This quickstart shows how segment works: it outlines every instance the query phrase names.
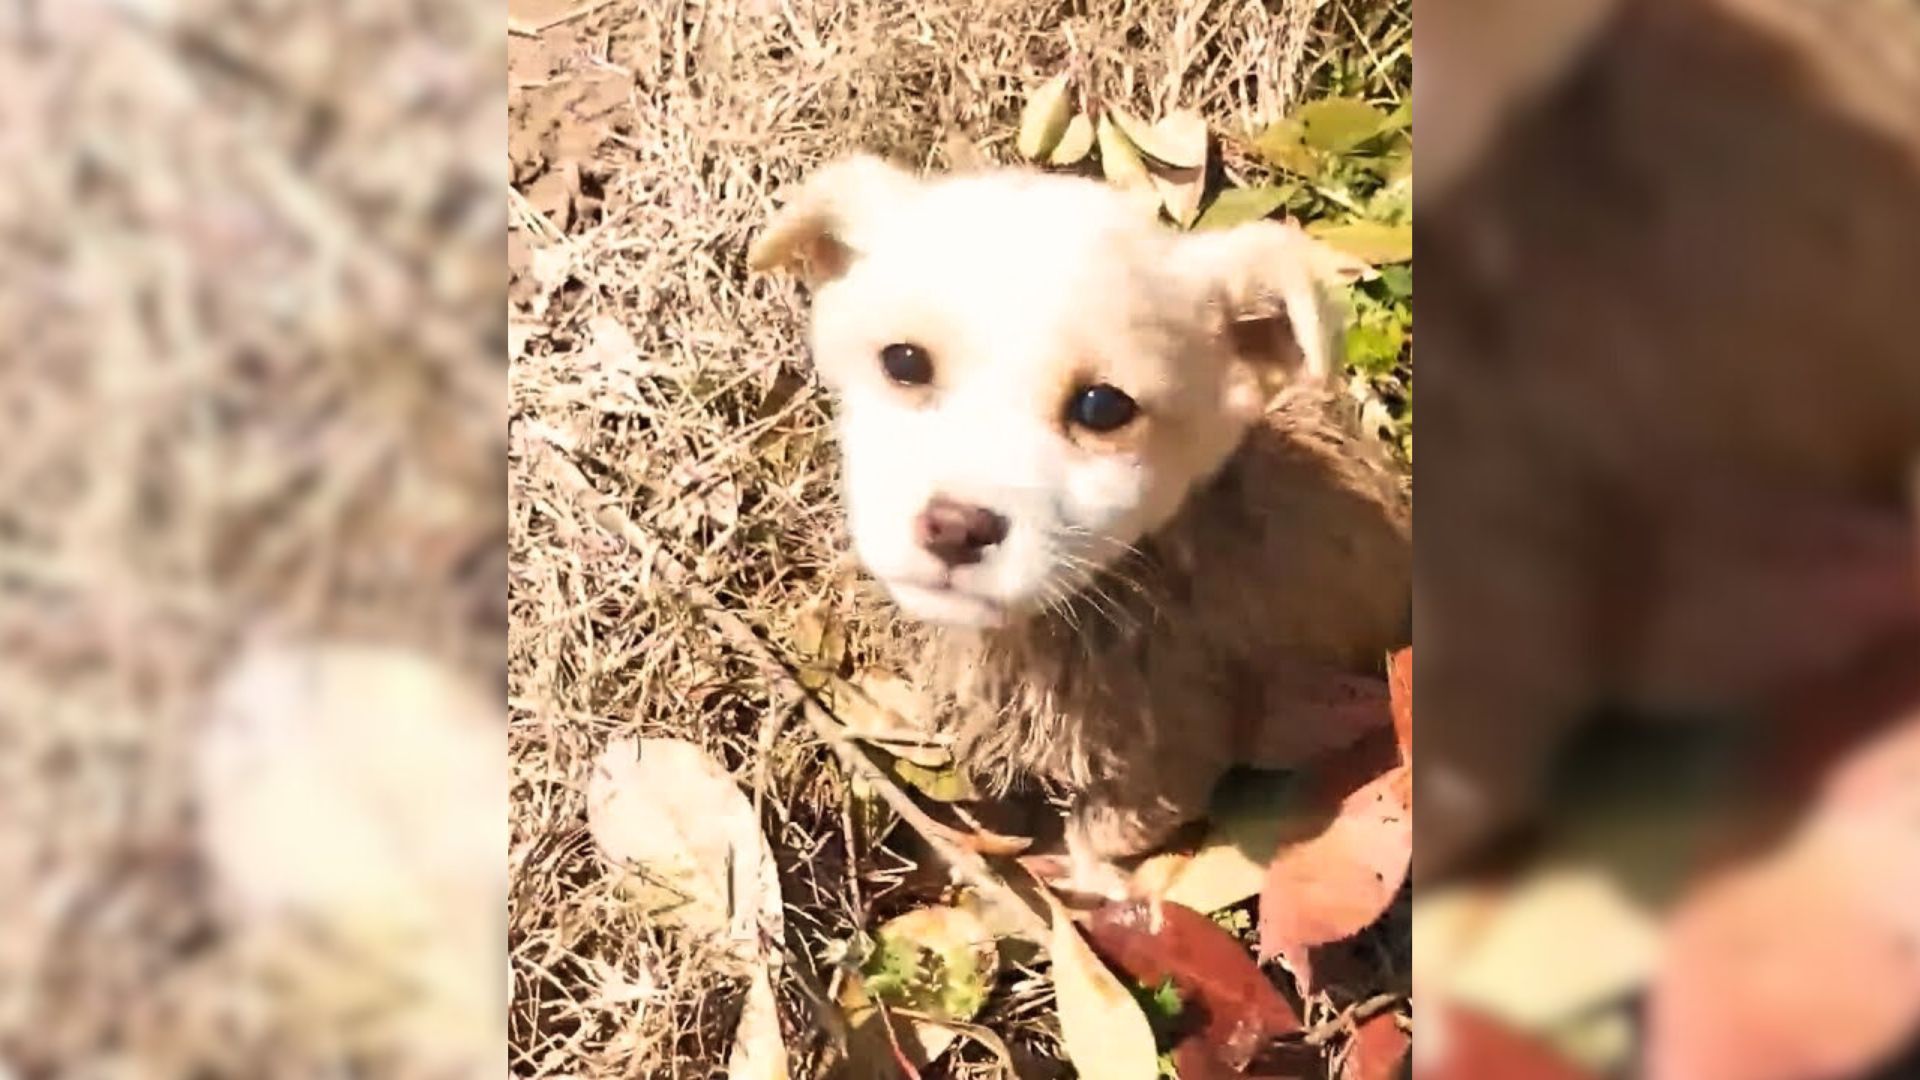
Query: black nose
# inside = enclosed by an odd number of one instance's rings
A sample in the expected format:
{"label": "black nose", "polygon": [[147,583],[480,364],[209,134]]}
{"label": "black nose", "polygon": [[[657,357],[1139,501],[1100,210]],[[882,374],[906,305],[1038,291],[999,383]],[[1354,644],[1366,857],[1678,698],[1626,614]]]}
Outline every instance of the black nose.
{"label": "black nose", "polygon": [[934,496],[915,520],[916,538],[921,546],[950,567],[980,562],[985,548],[1004,541],[1009,531],[1006,517],[984,507],[961,503],[943,496]]}

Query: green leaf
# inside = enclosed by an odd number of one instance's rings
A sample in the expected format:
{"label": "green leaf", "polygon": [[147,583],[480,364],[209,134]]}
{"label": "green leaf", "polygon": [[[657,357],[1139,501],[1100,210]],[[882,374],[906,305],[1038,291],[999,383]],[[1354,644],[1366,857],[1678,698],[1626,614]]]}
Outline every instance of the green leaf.
{"label": "green leaf", "polygon": [[930,768],[903,758],[896,758],[892,763],[891,770],[899,780],[910,785],[936,801],[948,803],[978,799],[979,793],[965,772],[952,764],[940,768]]}
{"label": "green leaf", "polygon": [[1305,129],[1298,120],[1289,118],[1276,122],[1253,139],[1253,150],[1270,165],[1307,178],[1315,178],[1321,175],[1328,163],[1324,157],[1305,143],[1304,136]]}
{"label": "green leaf", "polygon": [[1339,250],[1376,266],[1408,262],[1413,256],[1413,237],[1411,224],[1392,225],[1363,221],[1343,222],[1345,223],[1315,222],[1307,227],[1310,233]]}
{"label": "green leaf", "polygon": [[1227,228],[1268,217],[1287,203],[1299,189],[1295,184],[1284,184],[1247,188],[1224,188],[1200,215],[1193,227],[1197,229],[1214,229]]}
{"label": "green leaf", "polygon": [[1413,290],[1412,274],[1412,265],[1404,264],[1382,268],[1380,278],[1383,288],[1389,297],[1398,300],[1405,300],[1411,298]]}
{"label": "green leaf", "polygon": [[1404,101],[1387,116],[1383,124],[1383,130],[1392,131],[1403,131],[1412,126],[1413,114],[1411,99]]}
{"label": "green leaf", "polygon": [[1293,118],[1302,125],[1304,142],[1310,147],[1333,154],[1344,154],[1385,131],[1388,119],[1377,107],[1356,98],[1328,98],[1306,103],[1294,112]]}

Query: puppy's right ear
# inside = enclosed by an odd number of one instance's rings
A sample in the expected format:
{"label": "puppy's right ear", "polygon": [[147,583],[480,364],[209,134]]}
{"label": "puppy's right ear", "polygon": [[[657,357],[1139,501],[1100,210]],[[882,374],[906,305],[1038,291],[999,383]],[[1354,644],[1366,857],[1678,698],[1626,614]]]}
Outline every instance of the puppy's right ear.
{"label": "puppy's right ear", "polygon": [[748,250],[748,267],[754,271],[792,269],[812,288],[843,275],[860,252],[859,238],[862,224],[911,192],[918,181],[906,171],[874,155],[858,154],[822,167],[800,185],[797,193],[782,207]]}

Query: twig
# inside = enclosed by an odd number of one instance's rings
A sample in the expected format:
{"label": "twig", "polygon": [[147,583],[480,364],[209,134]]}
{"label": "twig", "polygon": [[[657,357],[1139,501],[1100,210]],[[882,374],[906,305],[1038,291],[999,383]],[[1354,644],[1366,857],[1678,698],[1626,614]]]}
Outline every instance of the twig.
{"label": "twig", "polygon": [[1301,1035],[1298,1041],[1308,1046],[1321,1047],[1366,1020],[1397,1005],[1402,999],[1399,994],[1384,993],[1364,1000],[1309,1029]]}
{"label": "twig", "polygon": [[729,643],[756,659],[765,670],[778,676],[783,686],[774,707],[784,712],[797,701],[814,733],[835,752],[845,766],[872,786],[902,820],[913,826],[953,870],[975,887],[1006,902],[1023,930],[1039,941],[1049,940],[1050,924],[977,853],[965,849],[950,838],[953,831],[934,820],[851,737],[819,699],[801,683],[798,671],[738,616],[725,608],[657,539],[612,504],[610,498],[596,489],[563,446],[545,439],[549,451],[543,455],[566,486],[592,500],[594,521],[624,540],[649,563],[655,575],[696,606]]}

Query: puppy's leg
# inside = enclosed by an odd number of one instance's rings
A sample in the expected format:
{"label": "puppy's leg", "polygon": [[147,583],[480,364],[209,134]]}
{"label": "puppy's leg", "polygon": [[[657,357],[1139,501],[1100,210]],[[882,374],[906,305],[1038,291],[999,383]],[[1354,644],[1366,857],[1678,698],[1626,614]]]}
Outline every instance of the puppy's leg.
{"label": "puppy's leg", "polygon": [[1127,895],[1129,875],[1115,862],[1152,853],[1186,825],[1205,817],[1213,788],[1228,766],[1225,762],[1178,757],[1147,774],[1113,779],[1087,790],[1070,813],[1066,838],[1070,865],[1069,880],[1058,884],[1065,890],[1117,898]]}

